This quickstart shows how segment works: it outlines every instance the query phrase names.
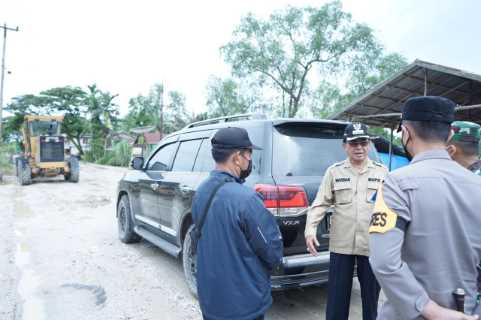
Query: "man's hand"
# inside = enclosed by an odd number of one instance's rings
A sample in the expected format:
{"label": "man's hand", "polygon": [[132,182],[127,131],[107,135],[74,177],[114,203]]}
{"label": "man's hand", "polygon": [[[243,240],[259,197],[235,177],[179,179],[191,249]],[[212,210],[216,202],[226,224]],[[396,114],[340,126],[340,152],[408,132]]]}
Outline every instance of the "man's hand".
{"label": "man's hand", "polygon": [[432,301],[429,301],[424,308],[422,312],[423,317],[428,320],[477,320],[480,318],[476,315],[472,316],[466,315],[462,313],[442,307]]}
{"label": "man's hand", "polygon": [[310,236],[306,236],[306,243],[308,251],[313,255],[316,256],[318,252],[317,251],[316,246],[318,246],[320,245],[316,237],[311,235]]}

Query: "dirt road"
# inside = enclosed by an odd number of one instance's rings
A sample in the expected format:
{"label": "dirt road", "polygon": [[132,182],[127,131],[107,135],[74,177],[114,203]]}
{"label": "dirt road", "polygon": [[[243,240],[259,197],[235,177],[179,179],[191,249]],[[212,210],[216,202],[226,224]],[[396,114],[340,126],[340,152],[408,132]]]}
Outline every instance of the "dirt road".
{"label": "dirt road", "polygon": [[[0,185],[0,255],[0,319],[11,320],[88,320],[93,319],[146,320],[157,319],[168,320],[201,319],[198,303],[190,294],[184,280],[180,261],[173,258],[146,242],[126,246],[118,240],[115,213],[115,193],[117,182],[123,175],[124,169],[81,163],[81,181],[77,184],[65,182],[61,179],[37,182],[29,186],[19,186],[12,177],[5,177],[6,183]],[[266,319],[323,319],[327,288],[315,287],[309,289],[274,293],[274,304]],[[351,305],[351,319],[361,319],[359,290],[355,284]]]}

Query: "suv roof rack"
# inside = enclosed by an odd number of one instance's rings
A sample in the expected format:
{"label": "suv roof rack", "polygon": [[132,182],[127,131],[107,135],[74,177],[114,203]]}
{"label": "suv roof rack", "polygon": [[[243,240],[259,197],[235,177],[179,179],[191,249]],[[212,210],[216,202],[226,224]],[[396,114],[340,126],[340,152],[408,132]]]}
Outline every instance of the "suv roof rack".
{"label": "suv roof rack", "polygon": [[207,125],[220,123],[227,122],[232,122],[246,120],[263,120],[267,119],[267,116],[263,114],[238,114],[240,115],[227,116],[210,119],[205,120],[191,123],[192,124],[187,125],[184,129],[202,126]]}

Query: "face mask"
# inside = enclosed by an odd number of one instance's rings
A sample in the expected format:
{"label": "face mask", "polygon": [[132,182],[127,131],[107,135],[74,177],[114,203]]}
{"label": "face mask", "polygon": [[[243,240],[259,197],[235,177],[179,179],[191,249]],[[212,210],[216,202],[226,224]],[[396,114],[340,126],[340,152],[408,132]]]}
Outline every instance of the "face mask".
{"label": "face mask", "polygon": [[412,156],[407,149],[407,145],[409,141],[410,137],[409,136],[405,144],[404,143],[402,138],[401,137],[401,142],[407,159],[409,160],[407,161],[411,161],[413,157]]}
{"label": "face mask", "polygon": [[245,169],[241,169],[239,178],[242,180],[244,180],[251,174],[252,170],[252,160],[249,160],[249,162],[248,167],[244,170]]}

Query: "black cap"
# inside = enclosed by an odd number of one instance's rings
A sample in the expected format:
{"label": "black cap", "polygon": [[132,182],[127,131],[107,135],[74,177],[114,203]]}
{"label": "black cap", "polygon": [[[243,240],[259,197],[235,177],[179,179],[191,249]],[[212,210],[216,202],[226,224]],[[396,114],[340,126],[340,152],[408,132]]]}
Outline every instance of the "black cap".
{"label": "black cap", "polygon": [[249,138],[248,133],[245,129],[236,127],[226,127],[228,128],[223,128],[217,131],[211,141],[213,148],[230,149],[252,149],[261,150],[261,148],[252,144]]}
{"label": "black cap", "polygon": [[359,123],[352,123],[348,125],[347,125],[344,132],[344,140],[347,141],[352,141],[358,139],[368,139],[371,137],[368,133],[368,128],[365,124]]}
{"label": "black cap", "polygon": [[[403,104],[401,123],[403,120],[420,121],[440,122],[450,124],[454,121],[454,113],[456,104],[449,99],[438,96],[422,96],[418,97],[411,97]],[[398,131],[402,130],[400,124]]]}

